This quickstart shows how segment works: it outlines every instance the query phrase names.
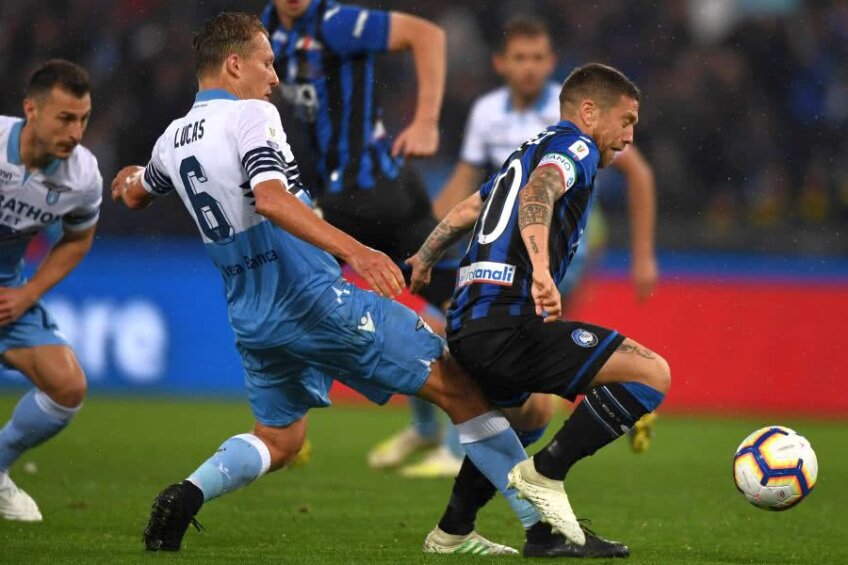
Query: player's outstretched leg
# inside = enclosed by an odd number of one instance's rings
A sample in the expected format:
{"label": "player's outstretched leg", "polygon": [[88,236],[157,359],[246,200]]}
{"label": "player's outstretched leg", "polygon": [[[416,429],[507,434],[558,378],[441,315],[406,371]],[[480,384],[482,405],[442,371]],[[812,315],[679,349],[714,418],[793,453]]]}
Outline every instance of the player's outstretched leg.
{"label": "player's outstretched leg", "polygon": [[585,542],[585,536],[571,508],[561,484],[557,485],[543,484],[536,488],[530,504],[518,498],[516,491],[507,485],[507,474],[522,461],[529,462],[519,440],[502,413],[492,409],[477,386],[449,355],[434,363],[427,381],[419,392],[419,396],[430,400],[442,408],[456,425],[462,445],[468,457],[474,464],[505,497],[524,527],[528,528],[540,521],[542,517],[574,543],[581,545]]}
{"label": "player's outstretched leg", "polygon": [[203,503],[247,485],[267,472],[281,468],[299,453],[305,437],[305,417],[288,426],[279,428],[267,426],[257,423],[252,434],[240,434],[227,439],[213,455],[192,473],[187,479],[167,487],[156,496],[143,537],[145,548],[149,551],[178,551],[189,524],[201,529],[195,518]]}
{"label": "player's outstretched leg", "polygon": [[10,467],[26,451],[50,439],[66,427],[80,409],[86,390],[85,377],[71,349],[64,345],[44,345],[28,348],[7,350],[3,355],[5,361],[25,374],[37,386],[24,395],[17,404],[10,419],[0,431],[0,517],[9,520],[41,522],[42,516],[36,503],[28,494],[16,486],[8,474]]}

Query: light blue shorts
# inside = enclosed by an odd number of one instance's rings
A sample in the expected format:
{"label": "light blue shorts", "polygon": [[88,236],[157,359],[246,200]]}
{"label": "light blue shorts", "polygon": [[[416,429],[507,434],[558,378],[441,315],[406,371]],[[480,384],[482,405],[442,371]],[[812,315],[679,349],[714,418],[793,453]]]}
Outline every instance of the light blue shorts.
{"label": "light blue shorts", "polygon": [[45,345],[68,345],[66,338],[61,334],[55,321],[40,301],[29,309],[16,321],[8,325],[0,326],[0,355],[11,349],[26,348]]}
{"label": "light blue shorts", "polygon": [[252,410],[257,421],[268,426],[286,426],[303,417],[310,408],[330,406],[329,391],[334,380],[341,382],[362,394],[375,403],[383,404],[395,393],[415,395],[429,377],[431,363],[443,355],[446,345],[443,339],[433,333],[413,311],[394,301],[360,289],[341,279],[333,288],[337,290],[324,295],[336,305],[329,313],[295,340],[280,346],[264,349],[249,348],[238,345],[245,371],[245,382]]}

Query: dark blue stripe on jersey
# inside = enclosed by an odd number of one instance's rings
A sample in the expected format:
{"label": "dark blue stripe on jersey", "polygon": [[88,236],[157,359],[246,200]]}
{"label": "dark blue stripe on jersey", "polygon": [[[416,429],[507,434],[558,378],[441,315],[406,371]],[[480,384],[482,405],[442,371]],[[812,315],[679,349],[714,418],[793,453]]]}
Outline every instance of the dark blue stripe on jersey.
{"label": "dark blue stripe on jersey", "polygon": [[242,160],[242,164],[250,179],[262,172],[276,171],[285,174],[285,162],[281,152],[272,149],[268,147],[258,147],[246,153]]}
{"label": "dark blue stripe on jersey", "polygon": [[82,214],[78,214],[70,213],[63,216],[63,222],[70,225],[82,224],[89,221],[93,219],[99,215],[99,209],[95,209],[88,212]]}
{"label": "dark blue stripe on jersey", "polygon": [[[313,117],[302,111],[296,112],[309,128],[313,146],[316,151],[317,170],[325,189],[331,192],[339,192],[349,187],[372,188],[376,185],[375,175],[378,171],[391,179],[399,175],[399,162],[391,156],[389,139],[373,140],[373,133],[376,120],[380,119],[379,107],[374,86],[374,53],[351,55],[332,52],[323,34],[324,17],[328,4],[325,0],[316,0],[301,20],[290,30],[283,28],[279,22],[279,16],[272,3],[267,6],[261,18],[269,32],[272,48],[276,57],[276,67],[280,80],[290,85],[313,85],[318,107]],[[313,47],[316,40],[323,48],[297,49],[297,42],[308,37]],[[291,76],[289,69],[293,62],[296,76]],[[285,33],[274,37],[278,29]]]}
{"label": "dark blue stripe on jersey", "polygon": [[162,195],[166,194],[174,189],[173,184],[168,176],[156,169],[152,162],[146,166],[144,173],[144,180],[147,185],[151,187],[154,193]]}
{"label": "dark blue stripe on jersey", "polygon": [[354,81],[362,90],[362,98],[364,102],[362,121],[355,122],[356,126],[353,131],[354,139],[359,139],[365,149],[360,156],[357,184],[361,186],[367,186],[374,181],[374,164],[369,146],[373,133],[373,104],[374,94],[373,90],[375,57],[369,55],[364,64],[356,70],[365,76],[355,76]]}

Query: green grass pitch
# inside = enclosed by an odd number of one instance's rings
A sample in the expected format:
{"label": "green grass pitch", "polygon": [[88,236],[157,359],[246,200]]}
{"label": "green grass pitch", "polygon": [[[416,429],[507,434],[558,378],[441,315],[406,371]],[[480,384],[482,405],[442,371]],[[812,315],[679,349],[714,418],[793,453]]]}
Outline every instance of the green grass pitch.
{"label": "green grass pitch", "polygon": [[[437,521],[452,484],[449,480],[408,480],[367,470],[364,455],[369,446],[406,422],[406,412],[399,408],[339,407],[312,412],[309,433],[315,447],[310,465],[269,475],[246,489],[208,504],[198,516],[206,532],[189,531],[180,554],[145,554],[140,539],[153,495],[163,486],[185,477],[228,436],[250,429],[250,413],[244,402],[178,401],[151,398],[117,399],[93,395],[73,425],[55,440],[27,454],[13,469],[13,478],[38,501],[46,520],[41,524],[0,523],[0,563],[30,565],[36,563],[363,563],[480,563],[518,559],[441,556],[424,556],[419,549],[424,536]],[[740,420],[700,418],[665,415],[660,419],[653,449],[645,455],[633,456],[623,440],[576,466],[565,485],[578,515],[591,517],[598,532],[631,545],[631,564],[848,563],[848,546],[844,541],[848,528],[848,423],[758,419]],[[774,423],[789,425],[808,437],[816,450],[821,468],[818,485],[808,500],[788,512],[772,513],[753,508],[736,492],[731,479],[731,457],[738,443],[755,428]],[[495,500],[480,516],[478,531],[499,541],[520,547],[521,529],[502,500]],[[11,412],[16,396],[0,395],[0,421]],[[35,462],[37,473],[24,472],[23,462]]]}

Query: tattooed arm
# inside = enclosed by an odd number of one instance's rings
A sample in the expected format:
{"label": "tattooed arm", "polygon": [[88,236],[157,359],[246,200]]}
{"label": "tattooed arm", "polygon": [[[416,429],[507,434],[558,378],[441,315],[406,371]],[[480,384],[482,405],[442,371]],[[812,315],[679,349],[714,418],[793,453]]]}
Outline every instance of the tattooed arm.
{"label": "tattooed arm", "polygon": [[556,202],[564,193],[564,177],[554,166],[542,166],[534,170],[525,186],[519,193],[518,221],[520,232],[532,264],[533,272],[532,294],[536,308],[536,314],[545,317],[544,322],[552,322],[558,319],[561,313],[561,297],[550,273],[548,240],[553,209]]}
{"label": "tattooed arm", "polygon": [[430,234],[416,254],[405,261],[413,270],[411,276],[410,289],[414,294],[429,283],[431,269],[447,249],[472,228],[480,214],[483,203],[479,192],[475,192],[452,209]]}

